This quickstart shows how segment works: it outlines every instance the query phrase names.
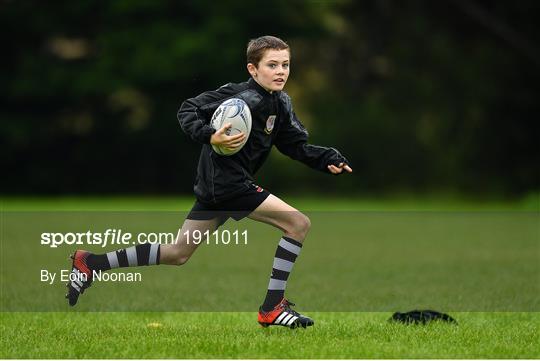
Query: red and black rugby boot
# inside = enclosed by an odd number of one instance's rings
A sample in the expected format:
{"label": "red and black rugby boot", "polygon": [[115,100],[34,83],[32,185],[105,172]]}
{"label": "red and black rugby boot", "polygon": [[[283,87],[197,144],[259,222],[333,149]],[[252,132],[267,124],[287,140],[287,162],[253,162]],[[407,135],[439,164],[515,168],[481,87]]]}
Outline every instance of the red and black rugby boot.
{"label": "red and black rugby boot", "polygon": [[68,299],[70,306],[74,306],[77,302],[80,295],[84,293],[85,289],[91,286],[93,275],[91,268],[87,264],[87,258],[91,253],[86,251],[78,250],[69,257],[73,260],[72,265],[72,269],[69,275],[69,279],[67,284],[68,292],[65,297]]}
{"label": "red and black rugby boot", "polygon": [[261,326],[266,327],[274,325],[284,326],[293,329],[299,327],[305,328],[314,324],[314,321],[308,317],[301,314],[291,309],[295,304],[283,298],[279,304],[272,310],[268,312],[264,312],[261,307],[258,314],[258,321]]}

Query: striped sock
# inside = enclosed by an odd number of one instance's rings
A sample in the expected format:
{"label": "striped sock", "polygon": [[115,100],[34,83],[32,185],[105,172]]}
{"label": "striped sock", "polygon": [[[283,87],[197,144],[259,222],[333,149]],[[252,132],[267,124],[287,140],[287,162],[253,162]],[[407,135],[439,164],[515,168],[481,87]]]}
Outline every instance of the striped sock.
{"label": "striped sock", "polygon": [[129,267],[153,265],[158,265],[160,256],[160,244],[143,244],[98,255],[93,254],[88,257],[87,262],[92,269],[98,271],[103,271],[123,267]]}
{"label": "striped sock", "polygon": [[282,237],[278,245],[275,255],[271,277],[269,283],[266,297],[262,306],[263,311],[267,312],[272,310],[282,299],[284,296],[287,280],[291,271],[295,261],[301,250],[302,244],[299,242],[287,237]]}

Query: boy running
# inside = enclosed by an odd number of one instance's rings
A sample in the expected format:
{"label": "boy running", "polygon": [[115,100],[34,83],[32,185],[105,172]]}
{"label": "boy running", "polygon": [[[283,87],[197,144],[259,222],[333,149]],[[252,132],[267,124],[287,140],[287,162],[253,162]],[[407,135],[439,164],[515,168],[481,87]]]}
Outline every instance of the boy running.
{"label": "boy running", "polygon": [[[250,41],[247,48],[247,69],[252,77],[246,82],[237,84],[229,83],[214,91],[208,91],[184,102],[177,114],[182,130],[195,141],[202,144],[194,190],[197,199],[186,219],[174,245],[143,244],[99,255],[79,250],[73,255],[72,273],[86,276],[69,283],[67,297],[71,306],[76,305],[79,295],[91,285],[93,271],[106,271],[114,268],[164,264],[171,265],[182,265],[188,261],[198,246],[185,237],[196,231],[212,233],[229,218],[237,220],[247,217],[253,220],[269,224],[284,232],[278,244],[266,295],[258,314],[258,321],[262,326],[279,325],[293,328],[310,326],[315,323],[312,319],[293,310],[294,305],[284,297],[287,281],[310,227],[310,221],[308,217],[285,202],[254,183],[253,176],[265,161],[273,145],[282,153],[315,169],[333,174],[352,171],[346,158],[335,149],[307,144],[308,133],[294,113],[290,98],[283,90],[290,72],[290,47],[282,40],[272,36],[264,36]],[[249,137],[241,150],[230,156],[221,156],[213,151],[212,144],[234,150],[244,142],[246,134],[226,135],[232,124],[226,124],[217,131],[208,124],[214,112],[222,102],[231,98],[240,98],[246,102],[252,113],[252,129]]]}

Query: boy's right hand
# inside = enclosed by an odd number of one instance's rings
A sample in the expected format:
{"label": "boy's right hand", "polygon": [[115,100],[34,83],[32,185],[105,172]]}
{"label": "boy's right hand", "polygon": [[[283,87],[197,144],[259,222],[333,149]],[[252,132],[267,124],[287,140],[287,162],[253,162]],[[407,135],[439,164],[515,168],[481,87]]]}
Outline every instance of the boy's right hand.
{"label": "boy's right hand", "polygon": [[211,136],[210,141],[211,144],[217,146],[222,147],[228,150],[234,150],[241,145],[245,140],[246,137],[244,132],[231,136],[228,136],[226,133],[228,129],[232,127],[232,123],[226,123],[222,128],[218,130]]}

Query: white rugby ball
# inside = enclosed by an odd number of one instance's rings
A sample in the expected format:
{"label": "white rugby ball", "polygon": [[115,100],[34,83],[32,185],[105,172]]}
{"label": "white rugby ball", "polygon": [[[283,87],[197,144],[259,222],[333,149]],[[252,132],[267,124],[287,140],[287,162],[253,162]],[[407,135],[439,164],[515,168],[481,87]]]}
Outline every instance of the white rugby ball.
{"label": "white rugby ball", "polygon": [[242,99],[236,98],[232,98],[225,101],[217,108],[212,117],[211,121],[211,125],[214,129],[218,130],[222,128],[224,124],[229,123],[233,125],[228,129],[226,134],[230,136],[238,134],[242,132],[247,135],[244,141],[239,147],[234,150],[229,150],[219,146],[211,145],[216,153],[227,156],[237,153],[246,143],[249,137],[252,125],[252,119],[250,110],[247,104]]}

